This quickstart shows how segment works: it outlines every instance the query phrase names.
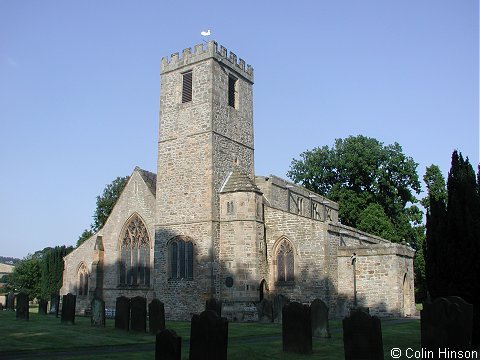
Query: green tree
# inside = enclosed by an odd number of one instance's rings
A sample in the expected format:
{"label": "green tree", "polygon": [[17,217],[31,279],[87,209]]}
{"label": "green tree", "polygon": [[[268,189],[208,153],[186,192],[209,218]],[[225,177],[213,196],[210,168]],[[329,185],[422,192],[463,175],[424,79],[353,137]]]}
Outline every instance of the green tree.
{"label": "green tree", "polygon": [[45,253],[41,262],[41,297],[44,299],[49,299],[52,293],[58,293],[62,285],[62,278],[64,266],[63,257],[72,251],[74,247],[68,247],[64,246],[56,246],[55,248],[51,248]]}
{"label": "green tree", "polygon": [[428,211],[430,207],[430,196],[436,201],[442,202],[446,204],[447,197],[447,193],[446,189],[445,180],[441,172],[439,167],[433,164],[426,168],[426,172],[423,178],[427,188],[427,196],[420,201],[421,205]]}
{"label": "green tree", "polygon": [[474,325],[472,337],[472,345],[478,346],[480,342],[480,272],[479,260],[480,248],[480,169],[477,177],[468,159],[464,159],[461,153],[454,151],[452,155],[451,168],[447,179],[446,198],[442,194],[441,187],[429,187],[429,206],[427,214],[427,228],[425,248],[425,254],[427,285],[432,298],[452,295],[461,297],[474,305]]}
{"label": "green tree", "polygon": [[94,233],[91,229],[85,229],[81,235],[79,237],[77,241],[76,246],[77,247],[84,243],[87,239],[91,237]]}
{"label": "green tree", "polygon": [[10,291],[20,292],[21,291],[27,292],[30,298],[40,298],[40,286],[41,272],[40,268],[41,264],[41,260],[32,255],[29,255],[17,263],[12,273],[10,273],[7,280],[6,289]]}
{"label": "green tree", "polygon": [[109,184],[107,184],[103,191],[102,195],[96,197],[96,208],[93,217],[93,222],[90,226],[90,229],[85,229],[79,237],[76,244],[77,248],[79,246],[99,230],[102,228],[113,209],[116,203],[129,179],[129,176],[124,177],[118,177]]}
{"label": "green tree", "polygon": [[128,176],[124,177],[118,177],[109,184],[107,184],[101,196],[97,196],[96,209],[93,217],[94,221],[92,225],[92,230],[95,234],[105,223],[107,219],[114,207],[129,178]]}
{"label": "green tree", "polygon": [[[367,229],[376,235],[383,236],[392,241],[401,241],[405,240],[415,247],[419,233],[416,228],[421,224],[422,214],[419,208],[414,205],[417,201],[415,195],[420,193],[420,184],[416,170],[418,164],[404,154],[401,146],[397,143],[387,146],[375,139],[359,135],[335,140],[335,144],[330,148],[326,146],[303,152],[299,160],[293,159],[288,175],[294,182],[298,183],[339,203],[339,219],[345,225]],[[372,213],[380,213],[384,227],[372,224]],[[379,208],[375,204],[383,208],[383,213],[379,212]]]}

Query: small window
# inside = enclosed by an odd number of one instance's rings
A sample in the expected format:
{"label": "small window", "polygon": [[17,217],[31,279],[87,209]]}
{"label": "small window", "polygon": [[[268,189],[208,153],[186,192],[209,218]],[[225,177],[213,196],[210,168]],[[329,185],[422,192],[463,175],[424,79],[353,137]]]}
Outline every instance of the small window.
{"label": "small window", "polygon": [[179,238],[178,238],[171,242],[170,247],[170,278],[175,279],[193,279],[193,243],[189,241],[185,241]]}
{"label": "small window", "polygon": [[277,282],[289,282],[294,281],[294,259],[293,248],[289,241],[284,239],[280,244],[277,249],[276,257],[277,259]]}
{"label": "small window", "polygon": [[235,108],[236,98],[236,89],[237,79],[231,76],[229,76],[228,81],[228,105]]}
{"label": "small window", "polygon": [[192,102],[192,71],[188,71],[188,72],[182,74],[183,79],[182,96],[182,103]]}
{"label": "small window", "polygon": [[301,197],[297,197],[297,214],[302,215],[303,215],[303,198]]}
{"label": "small window", "polygon": [[85,265],[86,264],[82,264],[78,272],[78,295],[82,296],[83,295],[88,295],[88,271]]}

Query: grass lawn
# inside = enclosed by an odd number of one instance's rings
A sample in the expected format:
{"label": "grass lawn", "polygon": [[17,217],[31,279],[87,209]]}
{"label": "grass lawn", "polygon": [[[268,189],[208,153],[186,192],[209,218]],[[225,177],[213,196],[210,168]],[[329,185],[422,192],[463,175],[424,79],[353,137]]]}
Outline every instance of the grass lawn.
{"label": "grass lawn", "polygon": [[[60,319],[53,316],[30,313],[30,321],[15,320],[15,313],[10,311],[0,311],[0,358],[13,358],[14,354],[18,354],[17,359],[25,358],[60,359],[154,359],[154,351],[155,337],[149,334],[122,331],[114,329],[114,320],[107,319],[107,326],[103,328],[90,327],[90,318],[76,316],[75,325],[65,325],[60,323]],[[282,352],[281,324],[229,323],[229,335],[228,358],[233,359],[340,359],[344,359],[341,321],[331,321],[332,339],[313,339],[313,355],[306,356]],[[399,322],[394,320],[384,320],[382,324],[383,340],[386,360],[390,358],[390,350],[394,347],[404,349],[409,348],[420,349],[420,321]],[[190,322],[167,322],[167,328],[175,330],[182,339],[182,359],[188,359],[190,330]]]}

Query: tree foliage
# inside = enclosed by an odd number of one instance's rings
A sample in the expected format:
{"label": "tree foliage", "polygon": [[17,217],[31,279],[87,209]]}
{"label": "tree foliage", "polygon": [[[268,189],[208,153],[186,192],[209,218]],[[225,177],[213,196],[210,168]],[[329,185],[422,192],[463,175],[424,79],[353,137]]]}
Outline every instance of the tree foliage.
{"label": "tree foliage", "polygon": [[49,299],[52,293],[58,293],[62,285],[62,278],[64,266],[63,257],[72,251],[74,247],[68,247],[64,246],[56,246],[55,248],[51,248],[45,253],[41,263],[41,297],[44,299]]}
{"label": "tree foliage", "polygon": [[[422,220],[422,214],[419,208],[414,205],[417,201],[415,195],[420,193],[420,184],[416,170],[418,164],[410,157],[406,156],[398,142],[387,146],[375,139],[359,135],[349,137],[345,139],[337,139],[332,147],[325,146],[306,151],[301,154],[299,160],[293,159],[288,176],[294,181],[339,203],[339,217],[341,222],[346,225],[361,228],[392,241],[400,241],[405,240],[415,247],[418,233],[413,225],[419,225]],[[381,225],[373,223],[375,213],[381,217]]]}
{"label": "tree foliage", "polygon": [[41,273],[40,269],[41,263],[40,259],[30,254],[26,257],[17,263],[12,273],[8,275],[6,287],[7,291],[11,291],[18,292],[22,291],[27,293],[31,299],[40,297],[40,285]]}
{"label": "tree foliage", "polygon": [[426,240],[424,251],[428,291],[433,298],[453,295],[462,297],[467,301],[474,304],[474,311],[476,319],[473,333],[473,337],[476,344],[480,344],[480,299],[480,264],[479,260],[480,252],[480,169],[477,177],[468,159],[464,160],[463,156],[455,150],[452,155],[451,169],[448,175],[446,192],[441,186],[441,179],[437,176],[432,176],[438,181],[430,182],[437,185],[428,187],[429,191]]}
{"label": "tree foliage", "polygon": [[97,196],[96,201],[96,208],[93,217],[93,222],[90,226],[90,229],[85,229],[79,237],[76,244],[77,248],[79,246],[94,234],[102,228],[109,216],[129,179],[129,175],[125,177],[118,177],[109,184],[107,184],[103,191],[102,195]]}
{"label": "tree foliage", "polygon": [[123,190],[129,178],[128,176],[124,177],[118,177],[109,184],[107,184],[101,196],[97,196],[96,209],[94,215],[94,221],[92,227],[93,232],[97,232],[105,223]]}

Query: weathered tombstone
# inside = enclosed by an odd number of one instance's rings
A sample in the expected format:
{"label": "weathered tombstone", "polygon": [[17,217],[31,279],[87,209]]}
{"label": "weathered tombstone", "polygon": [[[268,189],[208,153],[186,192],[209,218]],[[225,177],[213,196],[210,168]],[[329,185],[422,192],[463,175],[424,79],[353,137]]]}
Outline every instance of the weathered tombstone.
{"label": "weathered tombstone", "polygon": [[219,317],[214,311],[207,310],[198,315],[193,315],[191,322],[190,351],[190,360],[227,360],[228,331],[228,319]]}
{"label": "weathered tombstone", "polygon": [[281,294],[274,296],[273,303],[273,321],[276,323],[282,323],[282,311],[284,306],[290,303],[290,300],[285,296]]}
{"label": "weathered tombstone", "polygon": [[157,299],[153,299],[148,306],[149,322],[149,333],[156,334],[161,331],[165,329],[165,316],[164,305],[161,301]]}
{"label": "weathered tombstone", "polygon": [[164,329],[157,333],[156,337],[155,354],[155,360],[181,360],[181,338],[172,330]]}
{"label": "weathered tombstone", "polygon": [[271,301],[265,298],[260,301],[260,302],[256,304],[258,316],[258,321],[261,323],[271,323],[273,320],[273,305]]}
{"label": "weathered tombstone", "polygon": [[383,342],[381,328],[381,323],[378,317],[370,315],[362,311],[355,311],[343,319],[343,338],[344,344],[345,360],[361,359],[372,360],[384,360],[383,349]]}
{"label": "weathered tombstone", "polygon": [[451,350],[469,350],[471,345],[470,343],[471,339],[473,320],[473,306],[463,301],[463,299],[450,297],[451,298],[438,298],[432,302],[424,302],[421,314],[421,345],[423,349],[437,353],[439,349],[447,348]]}
{"label": "weathered tombstone", "polygon": [[70,293],[66,294],[68,295],[63,295],[62,299],[62,303],[61,322],[64,323],[75,324],[76,297],[77,296]]}
{"label": "weathered tombstone", "polygon": [[43,299],[40,299],[38,303],[38,314],[41,315],[46,315],[47,313],[48,301]]}
{"label": "weathered tombstone", "polygon": [[205,310],[209,310],[214,311],[217,315],[221,317],[222,304],[221,301],[217,301],[215,298],[211,298],[206,301],[206,303]]}
{"label": "weathered tombstone", "polygon": [[17,295],[16,312],[16,318],[19,319],[29,320],[29,298],[28,294],[21,292]]}
{"label": "weathered tombstone", "polygon": [[57,317],[58,317],[59,309],[60,298],[59,294],[53,293],[52,295],[51,293],[50,309],[49,314],[53,314]]}
{"label": "weathered tombstone", "polygon": [[91,324],[92,326],[96,326],[105,327],[105,302],[101,299],[97,297],[94,297],[91,302]]}
{"label": "weathered tombstone", "polygon": [[130,299],[130,329],[134,331],[146,332],[147,308],[147,303],[146,298],[138,296]]}
{"label": "weathered tombstone", "polygon": [[282,310],[282,333],[283,351],[293,352],[297,353],[308,354],[312,353],[312,336],[311,313],[310,306],[301,304],[297,302],[292,302],[285,305]]}
{"label": "weathered tombstone", "polygon": [[115,320],[115,328],[125,330],[129,330],[130,318],[130,299],[126,297],[122,296],[116,299]]}
{"label": "weathered tombstone", "polygon": [[15,295],[13,291],[12,291],[8,293],[7,297],[6,306],[7,310],[15,310]]}
{"label": "weathered tombstone", "polygon": [[328,307],[325,302],[320,299],[315,299],[311,304],[310,309],[311,307],[311,317],[312,331],[312,335],[316,337],[330,338],[331,336],[329,329],[329,311]]}

